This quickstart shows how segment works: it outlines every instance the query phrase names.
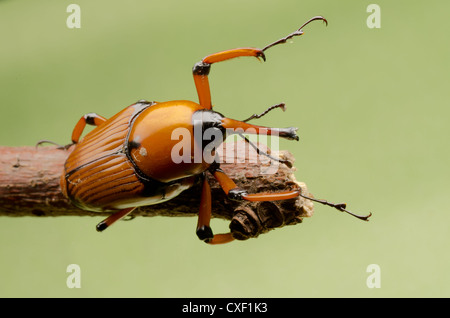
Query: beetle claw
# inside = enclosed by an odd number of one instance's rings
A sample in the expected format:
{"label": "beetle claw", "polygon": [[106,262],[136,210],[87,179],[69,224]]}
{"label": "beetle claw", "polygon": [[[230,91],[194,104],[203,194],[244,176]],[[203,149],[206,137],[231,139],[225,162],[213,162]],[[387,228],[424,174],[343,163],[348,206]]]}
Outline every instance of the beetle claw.
{"label": "beetle claw", "polygon": [[260,57],[265,63],[266,59],[266,58],[264,53],[262,49],[261,51],[258,52],[256,56],[256,59],[257,57],[259,61]]}

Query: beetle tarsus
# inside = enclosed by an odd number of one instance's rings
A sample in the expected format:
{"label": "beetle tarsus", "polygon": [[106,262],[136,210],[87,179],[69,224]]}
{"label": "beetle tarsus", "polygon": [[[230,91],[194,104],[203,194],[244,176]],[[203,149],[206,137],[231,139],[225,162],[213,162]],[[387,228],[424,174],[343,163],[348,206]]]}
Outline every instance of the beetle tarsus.
{"label": "beetle tarsus", "polygon": [[345,212],[361,220],[368,221],[372,214],[373,213],[369,213],[369,215],[365,216],[358,215],[350,211],[346,210],[346,203],[339,203],[337,204],[329,202],[325,200],[317,199],[306,196],[300,193],[298,195],[306,199],[316,202],[335,208],[341,212]]}
{"label": "beetle tarsus", "polygon": [[303,30],[301,29],[311,22],[317,20],[322,20],[327,26],[328,24],[328,23],[326,19],[324,17],[320,16],[315,16],[307,21],[297,30],[293,32],[285,37],[278,40],[266,46],[261,50],[264,51],[276,45],[286,43],[287,41],[295,36],[299,36],[303,34],[304,34]]}
{"label": "beetle tarsus", "polygon": [[358,215],[350,211],[346,210],[346,203],[334,204],[328,202],[327,206],[328,205],[335,208],[340,211],[343,212],[345,212],[361,220],[368,221],[372,214],[373,213],[369,213],[369,215],[365,216]]}
{"label": "beetle tarsus", "polygon": [[279,104],[278,104],[271,106],[268,108],[262,113],[258,115],[259,114],[254,114],[248,118],[244,120],[241,121],[243,122],[247,122],[253,119],[258,119],[264,116],[272,110],[277,108],[281,108],[283,111],[283,113],[286,109],[285,103],[281,103]]}
{"label": "beetle tarsus", "polygon": [[351,212],[345,209],[339,209],[339,208],[337,209],[341,211],[341,212],[345,212],[361,220],[365,221],[369,221],[369,219],[372,215],[372,214],[370,211],[368,215],[364,216],[358,215]]}
{"label": "beetle tarsus", "polygon": [[37,148],[43,144],[46,143],[52,144],[58,147],[56,148],[62,150],[67,150],[74,144],[73,142],[69,144],[65,145],[61,145],[55,142],[48,140],[41,140],[36,143],[36,148]]}

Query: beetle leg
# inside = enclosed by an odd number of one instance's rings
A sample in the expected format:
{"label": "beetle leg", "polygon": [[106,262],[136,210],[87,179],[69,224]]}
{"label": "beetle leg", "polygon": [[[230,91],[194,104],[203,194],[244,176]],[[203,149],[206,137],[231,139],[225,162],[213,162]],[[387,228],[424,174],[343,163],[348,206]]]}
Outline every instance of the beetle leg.
{"label": "beetle leg", "polygon": [[135,208],[136,207],[131,207],[133,208],[128,208],[120,210],[107,217],[106,219],[97,224],[96,228],[98,232],[102,232],[117,221],[121,219],[131,213]]}
{"label": "beetle leg", "polygon": [[225,117],[221,121],[222,127],[226,129],[228,133],[235,133],[254,134],[258,135],[262,134],[267,135],[273,135],[290,140],[299,140],[297,133],[298,128],[294,127],[282,128],[277,128],[261,126],[250,124],[245,122],[232,119]]}
{"label": "beetle leg", "polygon": [[211,192],[209,184],[205,178],[203,178],[202,190],[201,197],[196,233],[200,240],[206,241],[211,240],[214,236],[210,227],[211,211]]}
{"label": "beetle leg", "polygon": [[327,201],[313,198],[303,195],[300,190],[296,190],[268,193],[260,193],[248,194],[245,190],[238,188],[234,181],[223,172],[217,165],[211,171],[221,187],[230,199],[235,200],[245,200],[254,202],[257,201],[272,201],[292,199],[300,197],[319,203],[335,208],[341,212],[345,212],[361,220],[368,221],[372,213],[366,216],[358,215],[346,210],[346,203],[340,203],[336,204]]}
{"label": "beetle leg", "polygon": [[91,125],[98,126],[106,121],[107,119],[95,113],[89,113],[80,118],[73,131],[72,136],[72,141],[75,145],[79,140],[84,129],[86,125],[87,124]]}
{"label": "beetle leg", "polygon": [[211,190],[208,181],[204,176],[203,181],[201,199],[198,220],[197,228],[196,232],[199,239],[204,241],[209,244],[221,244],[230,242],[234,240],[230,233],[222,234],[218,234],[214,235],[210,227],[211,211]]}
{"label": "beetle leg", "polygon": [[237,48],[216,53],[209,55],[204,58],[199,62],[195,64],[193,68],[193,72],[194,80],[199,98],[200,105],[207,109],[212,109],[210,89],[208,77],[210,70],[211,64],[235,58],[243,56],[252,56],[258,58],[262,58],[265,62],[265,55],[261,49],[253,48]]}
{"label": "beetle leg", "polygon": [[306,22],[298,29],[285,37],[278,40],[267,45],[262,49],[252,48],[238,48],[215,53],[207,56],[193,66],[193,70],[194,80],[199,98],[200,105],[207,109],[212,109],[210,89],[208,78],[211,64],[243,56],[251,56],[261,58],[265,61],[264,51],[272,47],[282,43],[286,43],[287,41],[295,36],[299,36],[303,34],[302,28],[311,22],[317,20],[323,20],[327,25],[327,20],[319,15],[310,19]]}
{"label": "beetle leg", "polygon": [[71,145],[72,147],[73,143],[66,145],[61,145],[55,142],[48,140],[41,140],[37,142],[35,146],[37,148],[43,144],[48,143],[57,146],[56,150],[57,149],[62,149],[67,150]]}
{"label": "beetle leg", "polygon": [[234,181],[219,168],[214,168],[216,169],[212,171],[213,175],[219,183],[219,184],[229,198],[235,200],[260,201],[271,201],[291,199],[295,198],[299,196],[300,192],[299,190],[286,191],[271,193],[262,193],[248,194],[245,190],[238,188]]}
{"label": "beetle leg", "polygon": [[37,142],[36,147],[37,147],[45,143],[50,143],[56,145],[58,149],[65,149],[65,150],[69,149],[72,145],[77,144],[83,132],[86,125],[87,124],[91,125],[98,126],[106,121],[107,119],[95,113],[89,113],[80,118],[75,127],[72,134],[72,143],[65,145],[61,145],[49,140],[41,140]]}
{"label": "beetle leg", "polygon": [[327,20],[324,17],[320,16],[315,16],[304,23],[299,29],[284,37],[272,43],[265,46],[261,51],[265,51],[270,48],[279,44],[282,44],[287,42],[287,41],[295,36],[299,36],[304,34],[304,33],[302,29],[311,22],[314,21],[319,20],[323,21],[327,26],[328,24]]}

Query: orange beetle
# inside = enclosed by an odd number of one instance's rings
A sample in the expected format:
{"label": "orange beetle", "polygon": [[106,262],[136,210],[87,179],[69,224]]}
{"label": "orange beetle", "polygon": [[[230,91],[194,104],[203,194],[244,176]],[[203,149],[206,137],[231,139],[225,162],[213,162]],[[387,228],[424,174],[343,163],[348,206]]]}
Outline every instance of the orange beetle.
{"label": "orange beetle", "polygon": [[[201,156],[201,160],[173,162],[173,150],[179,141],[173,138],[173,130],[183,128],[192,138],[190,153],[205,153],[205,145],[195,135],[196,130],[200,131],[202,136],[208,129],[220,134],[221,138],[215,141],[208,153],[214,158],[214,149],[223,142],[228,133],[241,129],[245,131],[251,128],[255,134],[265,133],[274,134],[286,139],[297,140],[296,128],[273,128],[258,126],[227,118],[212,109],[208,75],[212,64],[242,56],[251,56],[265,60],[264,51],[293,37],[303,34],[302,28],[312,21],[321,20],[327,23],[325,18],[318,16],[309,20],[296,31],[281,39],[268,45],[262,49],[252,48],[238,48],[209,55],[193,66],[193,75],[200,103],[183,100],[164,102],[150,102],[142,100],[129,106],[108,120],[94,113],[87,114],[81,118],[73,130],[72,143],[65,148],[76,145],[65,163],[61,181],[62,192],[75,205],[83,209],[95,211],[116,211],[97,225],[97,230],[102,231],[140,206],[160,203],[173,198],[186,189],[192,186],[200,178],[203,185],[197,228],[197,234],[200,239],[211,244],[225,243],[233,240],[231,233],[214,235],[209,225],[211,216],[211,198],[210,187],[204,175],[207,170],[215,177],[229,198],[237,200],[260,201],[269,201],[291,199],[301,196],[331,206],[365,220],[370,216],[359,216],[345,210],[345,204],[336,204],[303,196],[299,190],[270,193],[249,194],[238,187],[220,168],[218,163]],[[81,135],[86,124],[98,126],[80,140]],[[260,117],[280,104],[273,106],[259,116],[253,116],[249,119]],[[283,161],[265,154],[274,160]]]}

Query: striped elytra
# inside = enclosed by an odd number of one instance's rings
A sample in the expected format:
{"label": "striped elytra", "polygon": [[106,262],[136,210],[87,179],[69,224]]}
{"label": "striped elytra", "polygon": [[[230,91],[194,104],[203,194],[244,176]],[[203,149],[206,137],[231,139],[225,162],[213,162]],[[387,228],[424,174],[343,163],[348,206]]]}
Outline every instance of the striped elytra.
{"label": "striped elytra", "polygon": [[[91,131],[75,145],[64,166],[64,172],[61,177],[61,186],[63,194],[71,200],[73,204],[81,208],[93,211],[106,211],[159,203],[170,199],[189,187],[194,183],[195,179],[188,176],[169,182],[157,180],[143,173],[135,163],[131,154],[131,150],[139,148],[141,144],[128,139],[136,120],[148,109],[159,103],[141,101],[126,108]],[[146,149],[147,153],[153,149]]]}

